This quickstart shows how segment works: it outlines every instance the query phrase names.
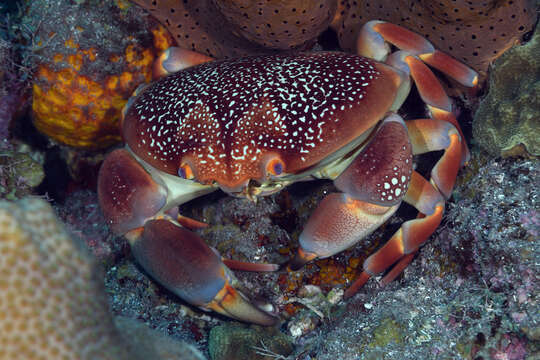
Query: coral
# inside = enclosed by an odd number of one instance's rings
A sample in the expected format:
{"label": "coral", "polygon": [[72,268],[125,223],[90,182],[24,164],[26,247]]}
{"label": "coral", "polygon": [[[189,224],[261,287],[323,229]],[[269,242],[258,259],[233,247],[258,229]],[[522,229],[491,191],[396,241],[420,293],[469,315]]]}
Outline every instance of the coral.
{"label": "coral", "polygon": [[534,0],[495,0],[476,2],[461,0],[430,1],[426,0],[415,1],[403,0],[354,1],[350,0],[341,0],[339,16],[333,25],[338,33],[341,47],[346,50],[354,50],[357,33],[362,25],[369,20],[382,20],[401,25],[426,37],[439,49],[452,55],[485,75],[490,63],[513,45],[519,42],[524,34],[532,29],[537,17]]}
{"label": "coral", "polygon": [[62,144],[89,149],[100,149],[120,141],[118,126],[122,108],[138,85],[151,80],[153,61],[158,54],[173,43],[165,29],[135,7],[121,9],[111,2],[99,0],[77,4],[64,0],[41,0],[31,2],[23,23],[34,30],[35,48],[31,49],[37,67],[33,87],[33,99],[34,123],[37,129]]}
{"label": "coral", "polygon": [[[120,328],[116,327],[112,317],[107,311],[108,305],[101,278],[101,272],[97,270],[93,259],[69,237],[56,217],[51,206],[43,200],[27,198],[15,203],[0,201],[0,288],[0,359],[187,359],[202,359],[198,352],[185,344],[168,340],[147,328],[136,327],[121,321]],[[154,348],[157,344],[163,345],[158,349]]]}
{"label": "coral", "polygon": [[317,36],[327,28],[334,16],[336,10],[337,0],[301,0],[289,1],[273,0],[259,3],[258,6],[245,6],[246,1],[236,0],[214,0],[215,4],[229,22],[235,26],[233,29],[247,39],[268,48],[279,49],[287,49],[299,47],[310,41],[314,41]]}
{"label": "coral", "polygon": [[336,5],[336,0],[319,0],[315,1],[297,0],[292,1],[270,0],[248,6],[245,1],[229,0],[178,1],[172,0],[132,0],[148,11],[167,27],[180,47],[194,50],[217,58],[238,56],[257,53],[267,53],[272,49],[288,49],[308,46],[328,26],[334,14]]}
{"label": "coral", "polygon": [[[2,359],[12,359],[22,356],[26,358],[44,358],[79,357],[89,359],[100,355],[104,358],[128,358],[128,350],[114,345],[121,343],[120,336],[113,326],[112,319],[106,311],[107,302],[92,261],[70,240],[55,217],[51,207],[42,200],[26,199],[14,204],[3,201],[0,205],[0,243],[2,256],[1,267],[1,317],[0,321],[2,337],[0,351]],[[109,356],[104,356],[103,350],[110,348]]]}
{"label": "coral", "polygon": [[540,52],[540,28],[537,28],[532,38],[527,44],[513,48],[496,61],[490,76],[488,94],[482,101],[475,115],[473,125],[473,132],[476,142],[491,154],[495,156],[508,155],[524,155],[529,154],[540,157],[540,60],[538,56]]}

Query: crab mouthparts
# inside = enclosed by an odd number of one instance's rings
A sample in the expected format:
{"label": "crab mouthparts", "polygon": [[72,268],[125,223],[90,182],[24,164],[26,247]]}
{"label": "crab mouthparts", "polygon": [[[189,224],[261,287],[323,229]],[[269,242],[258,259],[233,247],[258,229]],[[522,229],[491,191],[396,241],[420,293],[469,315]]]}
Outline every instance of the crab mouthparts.
{"label": "crab mouthparts", "polygon": [[258,197],[261,193],[261,186],[260,182],[251,179],[247,179],[247,180],[240,184],[236,186],[232,187],[222,184],[218,183],[221,190],[230,195],[235,197],[246,198],[251,201],[256,202]]}
{"label": "crab mouthparts", "polygon": [[284,184],[272,182],[265,183],[261,183],[259,180],[249,179],[241,184],[232,188],[222,184],[218,184],[221,190],[230,195],[235,197],[244,198],[254,202],[257,202],[258,197],[265,196],[272,194],[281,190],[284,186]]}

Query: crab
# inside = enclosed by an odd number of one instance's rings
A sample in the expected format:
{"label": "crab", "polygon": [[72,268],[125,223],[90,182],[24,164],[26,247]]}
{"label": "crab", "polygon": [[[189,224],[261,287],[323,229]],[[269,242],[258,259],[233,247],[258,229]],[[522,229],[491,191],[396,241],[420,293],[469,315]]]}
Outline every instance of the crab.
{"label": "crab", "polygon": [[[308,52],[253,56],[227,60],[217,60],[186,50],[175,48],[168,49],[156,64],[155,72],[162,78],[139,89],[125,107],[121,127],[126,147],[112,151],[101,166],[98,182],[99,203],[113,232],[126,236],[137,262],[158,282],[185,301],[206,310],[213,310],[234,319],[264,325],[275,325],[280,319],[273,312],[256,305],[231,284],[232,270],[276,271],[279,265],[246,263],[224,259],[192,230],[205,224],[178,214],[178,205],[218,189],[231,195],[252,200],[274,193],[295,182],[330,178],[340,192],[330,193],[320,202],[300,235],[298,252],[286,265],[296,271],[309,261],[331,256],[352,246],[377,228],[393,215],[403,201],[415,207],[419,213],[417,218],[404,222],[396,233],[364,262],[362,272],[345,294],[349,298],[372,276],[386,272],[381,283],[392,281],[412,260],[414,255],[440,224],[446,200],[450,197],[459,168],[468,161],[469,152],[454,113],[454,105],[427,64],[467,87],[474,87],[479,79],[473,70],[433,47],[425,38],[397,25],[380,21],[369,21],[360,31],[357,44],[358,54],[339,52]],[[429,118],[404,121],[397,113],[409,93],[413,81],[426,105]],[[413,169],[413,154],[444,150],[427,180]]]}

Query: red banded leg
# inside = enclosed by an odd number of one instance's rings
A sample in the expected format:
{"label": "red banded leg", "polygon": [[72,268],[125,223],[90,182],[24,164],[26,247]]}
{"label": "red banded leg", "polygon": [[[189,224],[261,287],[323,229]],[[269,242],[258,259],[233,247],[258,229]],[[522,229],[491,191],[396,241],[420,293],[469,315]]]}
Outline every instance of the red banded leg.
{"label": "red banded leg", "polygon": [[443,155],[431,171],[430,183],[414,171],[407,193],[403,199],[420,211],[417,219],[407,221],[402,226],[385,245],[366,260],[363,265],[364,270],[360,276],[346,292],[344,297],[351,297],[373,275],[382,272],[395,263],[391,270],[380,280],[383,285],[395,279],[406,267],[412,260],[419,247],[424,243],[440,224],[444,208],[444,199],[449,198],[460,166],[461,154],[461,139],[455,127],[447,121],[432,119],[419,119],[406,122],[414,155],[439,150],[444,150]]}
{"label": "red banded leg", "polygon": [[[434,74],[424,62],[437,69],[465,86],[472,87],[477,85],[478,77],[476,72],[443,52],[436,50],[428,40],[417,34],[400,26],[380,21],[370,21],[364,25],[357,40],[357,48],[360,55],[368,56],[380,61],[384,61],[408,74],[412,77],[423,100],[427,105],[432,118],[448,121],[454,125],[463,139],[463,134],[452,110],[452,103]],[[466,163],[470,157],[469,151],[466,142],[462,140],[462,155],[461,164]],[[403,51],[390,54],[390,49],[387,43],[391,43]]]}
{"label": "red banded leg", "polygon": [[[300,248],[297,255],[290,265],[294,270],[313,258],[330,256],[352,245],[371,232],[386,220],[397,208],[403,195],[405,201],[419,210],[419,218],[405,222],[386,244],[364,262],[362,273],[352,286],[346,291],[345,296],[350,298],[372,276],[394,266],[382,280],[383,284],[390,282],[410,263],[419,247],[424,243],[440,224],[444,209],[445,197],[449,197],[460,165],[461,157],[461,138],[457,130],[450,122],[434,119],[424,119],[414,120],[407,123],[408,135],[400,118],[396,115],[390,115],[383,123],[377,134],[353,162],[335,181],[336,186],[347,194],[331,194],[324,199],[309,220],[300,237]],[[433,169],[430,183],[415,171],[410,178],[411,169],[411,152],[420,153],[444,149],[444,154]],[[381,159],[382,153],[389,158]]]}
{"label": "red banded leg", "polygon": [[156,79],[187,68],[214,60],[213,58],[193,51],[177,47],[170,47],[162,53],[154,63],[153,74],[154,79]]}
{"label": "red banded leg", "polygon": [[299,239],[300,247],[296,256],[289,264],[294,271],[310,260],[331,256],[351,246],[372,232],[388,219],[398,208],[406,192],[412,171],[412,148],[407,135],[406,126],[398,115],[392,114],[385,119],[372,139],[349,166],[334,182],[337,188],[344,192],[330,194],[323,199],[308,221]]}
{"label": "red banded leg", "polygon": [[[456,128],[461,139],[464,139],[462,131],[452,110],[452,102],[445,92],[437,78],[429,68],[420,60],[413,56],[405,56],[404,61],[409,67],[411,76],[413,79],[422,98],[426,104],[432,118],[446,121],[451,124]],[[470,154],[467,145],[465,141],[461,141],[461,154],[460,165],[465,163],[470,159]]]}
{"label": "red banded leg", "polygon": [[418,248],[424,243],[440,224],[444,209],[444,199],[437,189],[420,175],[416,172],[413,172],[409,186],[409,188],[403,200],[415,207],[424,216],[413,220],[406,221],[387,243],[368,258],[363,265],[363,271],[359,277],[353,284],[344,294],[345,298],[353,296],[367,281],[372,276],[382,272],[394,264],[394,269],[383,279],[383,283],[390,282],[409,264]]}
{"label": "red banded leg", "polygon": [[374,59],[378,61],[385,61],[390,52],[390,48],[387,43],[391,44],[411,55],[416,55],[425,62],[449,76],[465,86],[470,87],[477,85],[478,79],[478,74],[470,68],[447,54],[435,49],[433,45],[426,39],[418,34],[400,26],[382,21],[375,20],[367,22],[362,28],[357,39],[357,50],[360,55],[366,56]]}
{"label": "red banded leg", "polygon": [[[187,302],[205,309],[210,309],[239,320],[265,325],[274,325],[278,319],[272,315],[252,304],[238,291],[230,285],[230,272],[216,252],[212,249],[196,234],[180,226],[179,223],[186,223],[186,218],[174,219],[175,211],[163,211],[174,206],[169,201],[166,189],[152,178],[150,174],[124,149],[112,151],[101,166],[98,182],[98,193],[100,205],[111,228],[116,234],[125,235],[129,242],[134,256],[142,267],[156,280],[172,292]],[[235,267],[245,270],[276,270],[275,266],[250,267],[240,262],[234,262]],[[197,190],[188,188],[183,196]],[[197,227],[201,223],[189,223]]]}
{"label": "red banded leg", "polygon": [[418,119],[411,120],[406,123],[414,154],[420,154],[432,151],[444,150],[443,155],[435,165],[431,172],[430,182],[439,190],[446,199],[450,197],[462,160],[462,139],[456,128],[449,121],[434,119]]}

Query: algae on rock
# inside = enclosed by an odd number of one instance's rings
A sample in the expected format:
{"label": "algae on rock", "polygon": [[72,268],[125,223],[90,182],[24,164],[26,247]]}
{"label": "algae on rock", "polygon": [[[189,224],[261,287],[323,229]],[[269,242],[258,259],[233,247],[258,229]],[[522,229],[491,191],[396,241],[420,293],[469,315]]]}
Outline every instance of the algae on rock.
{"label": "algae on rock", "polygon": [[482,101],[474,118],[473,127],[474,138],[482,148],[486,149],[491,154],[497,156],[526,155],[540,156],[540,56],[540,29],[537,28],[531,40],[525,45],[515,47],[507,52],[493,64],[490,78],[488,95]]}

